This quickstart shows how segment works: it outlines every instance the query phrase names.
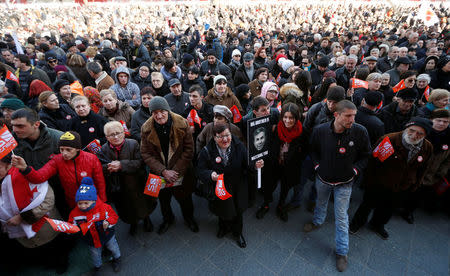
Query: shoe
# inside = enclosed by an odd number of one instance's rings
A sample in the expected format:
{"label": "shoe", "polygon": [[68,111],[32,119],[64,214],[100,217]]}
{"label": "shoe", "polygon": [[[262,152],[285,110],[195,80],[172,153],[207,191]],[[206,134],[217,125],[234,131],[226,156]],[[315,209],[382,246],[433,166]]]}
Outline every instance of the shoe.
{"label": "shoe", "polygon": [[401,217],[409,224],[414,224],[414,218],[413,213],[409,212],[402,212]]}
{"label": "shoe", "polygon": [[343,256],[343,255],[336,254],[336,267],[339,272],[342,272],[346,270],[348,262],[348,260],[347,256]]}
{"label": "shoe", "polygon": [[217,238],[222,238],[228,233],[227,229],[223,228],[219,228],[218,232],[217,233]]}
{"label": "shoe", "polygon": [[354,223],[350,223],[349,228],[349,233],[353,235],[357,233],[361,227],[362,226],[359,226]]}
{"label": "shoe", "polygon": [[311,223],[306,223],[303,228],[303,231],[307,233],[315,230],[321,227],[321,225],[315,225],[314,223],[310,222]]}
{"label": "shoe", "polygon": [[165,233],[174,222],[174,219],[170,219],[172,220],[164,220],[162,224],[160,225],[157,233],[160,235]]}
{"label": "shoe", "polygon": [[119,272],[121,269],[121,262],[120,257],[116,259],[113,259],[112,263],[112,267],[114,272]]}
{"label": "shoe", "polygon": [[256,213],[256,217],[257,219],[261,219],[264,218],[265,214],[269,211],[269,205],[264,204],[264,205],[260,207]]}
{"label": "shoe", "polygon": [[92,274],[92,276],[96,276],[100,275],[101,266],[99,267],[94,267]]}
{"label": "shoe", "polygon": [[144,231],[147,232],[152,232],[154,227],[150,218],[147,216],[144,220]]}
{"label": "shoe", "polygon": [[247,245],[245,240],[242,234],[235,236],[236,241],[239,247],[242,248],[246,248]]}
{"label": "shoe", "polygon": [[389,238],[389,234],[388,233],[384,228],[384,226],[376,226],[369,224],[369,228],[374,232],[381,238],[384,240],[387,240]]}
{"label": "shoe", "polygon": [[131,224],[130,226],[129,233],[131,236],[135,236],[137,233],[137,224]]}
{"label": "shoe", "polygon": [[281,206],[278,206],[277,209],[277,215],[282,221],[287,222],[288,220],[288,214],[286,210]]}
{"label": "shoe", "polygon": [[185,222],[188,227],[191,231],[196,233],[199,232],[199,228],[197,223],[193,218],[191,219],[186,219]]}
{"label": "shoe", "polygon": [[313,201],[308,201],[307,206],[306,208],[308,212],[313,213],[314,213],[315,206],[315,202]]}
{"label": "shoe", "polygon": [[292,204],[293,203],[288,203],[284,208],[287,212],[300,208],[301,205],[300,204],[296,205]]}

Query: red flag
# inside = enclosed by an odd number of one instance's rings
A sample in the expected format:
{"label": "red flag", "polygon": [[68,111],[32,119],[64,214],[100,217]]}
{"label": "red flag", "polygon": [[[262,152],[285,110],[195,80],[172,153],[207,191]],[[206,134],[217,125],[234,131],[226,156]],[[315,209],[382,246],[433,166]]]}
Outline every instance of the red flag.
{"label": "red flag", "polygon": [[194,126],[195,123],[197,123],[201,129],[201,119],[198,114],[196,110],[194,109],[192,109],[189,114],[187,118],[188,121],[190,126]]}
{"label": "red flag", "polygon": [[386,136],[381,142],[374,150],[373,153],[373,157],[377,157],[381,162],[383,162],[394,153],[394,149],[392,145],[388,136]]}
{"label": "red flag", "polygon": [[88,144],[85,148],[89,150],[90,152],[94,154],[98,153],[101,149],[101,146],[99,142],[95,139],[93,141]]}
{"label": "red flag", "polygon": [[351,78],[351,88],[364,88],[368,89],[368,83],[369,82],[365,81],[355,78]]}
{"label": "red flag", "polygon": [[130,135],[130,133],[126,124],[123,120],[118,121],[122,124],[124,131],[125,134],[128,138]]}
{"label": "red flag", "polygon": [[220,198],[221,200],[225,200],[231,197],[232,197],[232,195],[228,193],[225,187],[223,178],[223,174],[220,174],[216,183],[215,192],[216,196]]}
{"label": "red flag", "polygon": [[2,158],[11,152],[17,145],[17,143],[13,136],[9,131],[5,124],[0,130],[0,159]]}
{"label": "red flag", "polygon": [[239,111],[237,107],[235,106],[237,105],[233,105],[230,109],[233,114],[233,123],[237,123],[241,121],[242,117],[242,116]]}
{"label": "red flag", "polygon": [[377,110],[380,110],[383,106],[383,101],[380,101],[379,105],[377,106]]}
{"label": "red flag", "polygon": [[281,102],[278,102],[277,107],[278,110],[281,114],[282,105],[281,107]]}
{"label": "red flag", "polygon": [[59,220],[51,219],[46,217],[45,219],[47,220],[47,221],[55,231],[60,232],[71,234],[76,233],[80,231],[80,228],[77,226],[73,224]]}
{"label": "red flag", "polygon": [[425,89],[424,94],[423,94],[427,102],[428,102],[430,94],[430,88],[428,85]]}
{"label": "red flag", "polygon": [[275,81],[277,85],[278,85],[281,80],[282,76],[281,78],[281,72],[280,72],[277,77]]}
{"label": "red flag", "polygon": [[406,86],[404,82],[404,80],[402,80],[392,88],[394,93],[398,93],[397,92],[406,88]]}
{"label": "red flag", "polygon": [[159,194],[160,190],[164,180],[159,176],[155,175],[150,173],[147,180],[144,191],[144,194],[157,198]]}
{"label": "red flag", "polygon": [[17,82],[19,85],[19,80],[11,71],[7,71],[6,78],[7,79]]}

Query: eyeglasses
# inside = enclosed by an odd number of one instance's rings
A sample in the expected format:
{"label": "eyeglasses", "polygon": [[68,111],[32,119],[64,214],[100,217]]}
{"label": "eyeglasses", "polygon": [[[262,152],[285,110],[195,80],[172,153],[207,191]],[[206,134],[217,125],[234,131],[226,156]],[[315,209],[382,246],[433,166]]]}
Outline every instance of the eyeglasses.
{"label": "eyeglasses", "polygon": [[308,65],[308,62],[302,62],[303,65]]}
{"label": "eyeglasses", "polygon": [[231,134],[227,134],[225,135],[221,135],[223,136],[217,135],[216,134],[216,138],[220,140],[223,140],[228,138],[231,137]]}
{"label": "eyeglasses", "polygon": [[112,133],[108,135],[106,135],[106,137],[110,138],[114,138],[121,137],[119,136],[125,133],[123,132],[118,132],[116,133]]}
{"label": "eyeglasses", "polygon": [[269,93],[276,94],[279,92],[276,90],[271,90],[267,91]]}
{"label": "eyeglasses", "polygon": [[241,57],[241,55],[233,55],[236,57]]}
{"label": "eyeglasses", "polygon": [[416,79],[409,79],[407,80],[406,81],[406,82],[411,83],[417,82],[416,81]]}
{"label": "eyeglasses", "polygon": [[57,63],[57,60],[50,60],[47,62],[52,63]]}

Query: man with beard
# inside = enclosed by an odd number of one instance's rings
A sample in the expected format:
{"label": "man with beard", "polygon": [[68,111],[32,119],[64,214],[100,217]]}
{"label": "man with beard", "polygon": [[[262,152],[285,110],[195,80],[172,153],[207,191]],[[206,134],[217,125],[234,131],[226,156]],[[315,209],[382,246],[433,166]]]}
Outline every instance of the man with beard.
{"label": "man with beard", "polygon": [[[383,239],[388,239],[389,235],[384,226],[390,219],[396,206],[405,206],[406,210],[404,214],[411,214],[411,210],[414,206],[414,202],[411,195],[421,184],[430,158],[433,152],[433,145],[424,137],[432,130],[432,123],[427,119],[419,117],[413,117],[405,126],[403,131],[388,134],[380,138],[376,144],[377,146],[374,151],[375,157],[370,158],[364,185],[366,188],[363,200],[351,222],[349,232],[354,234],[365,224],[372,209],[374,209],[374,213],[369,224],[370,229]],[[389,140],[385,140],[387,136]]]}

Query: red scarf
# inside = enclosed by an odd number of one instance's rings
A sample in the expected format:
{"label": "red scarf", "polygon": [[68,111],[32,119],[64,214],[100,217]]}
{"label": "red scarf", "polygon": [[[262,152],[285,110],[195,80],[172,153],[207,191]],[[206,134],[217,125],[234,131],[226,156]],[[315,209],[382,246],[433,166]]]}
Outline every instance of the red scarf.
{"label": "red scarf", "polygon": [[295,124],[290,130],[285,127],[284,123],[280,120],[277,126],[278,132],[278,136],[280,140],[286,143],[289,143],[294,139],[300,136],[302,132],[302,125],[298,119]]}

